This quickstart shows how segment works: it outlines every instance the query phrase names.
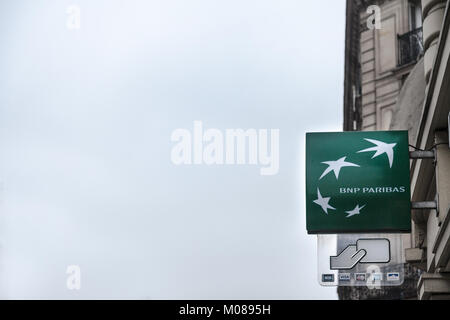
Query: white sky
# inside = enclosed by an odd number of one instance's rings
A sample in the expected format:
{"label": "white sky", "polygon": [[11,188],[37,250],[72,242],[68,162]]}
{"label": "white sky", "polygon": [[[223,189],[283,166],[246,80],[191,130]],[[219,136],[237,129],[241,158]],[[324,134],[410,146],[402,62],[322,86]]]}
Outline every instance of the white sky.
{"label": "white sky", "polygon": [[[316,237],[306,235],[304,193],[304,133],[308,131],[340,131],[342,124],[345,1],[255,0],[171,0],[127,1],[103,0],[19,1],[8,0],[0,2],[0,149],[0,298],[62,298],[239,299],[336,299],[336,288],[321,288],[317,281]],[[280,129],[280,171],[276,176],[261,176],[257,166],[174,166],[170,160],[171,132],[179,127],[192,130],[193,120],[201,120],[206,128]],[[66,288],[67,265],[80,265],[82,290],[72,291]],[[69,30],[66,26],[68,4],[77,4],[81,10],[81,30]]]}

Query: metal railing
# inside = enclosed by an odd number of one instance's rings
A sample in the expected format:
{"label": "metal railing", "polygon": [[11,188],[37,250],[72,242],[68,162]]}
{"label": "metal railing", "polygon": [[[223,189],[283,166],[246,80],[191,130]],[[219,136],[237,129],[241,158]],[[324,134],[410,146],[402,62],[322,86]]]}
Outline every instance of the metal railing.
{"label": "metal railing", "polygon": [[423,54],[423,38],[422,27],[416,29],[402,35],[397,35],[398,41],[398,47],[399,51],[398,62],[398,67],[414,62]]}

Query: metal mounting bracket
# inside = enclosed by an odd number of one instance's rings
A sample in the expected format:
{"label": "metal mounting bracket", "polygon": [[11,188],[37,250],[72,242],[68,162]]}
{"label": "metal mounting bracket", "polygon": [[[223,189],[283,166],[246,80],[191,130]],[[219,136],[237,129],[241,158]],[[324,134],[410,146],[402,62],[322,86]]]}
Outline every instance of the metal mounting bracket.
{"label": "metal mounting bracket", "polygon": [[427,151],[415,150],[417,151],[410,151],[410,159],[431,159],[436,160],[436,154],[434,148],[433,150]]}
{"label": "metal mounting bracket", "polygon": [[411,202],[411,209],[421,210],[425,210],[436,209],[437,211],[437,201],[421,201],[417,202]]}

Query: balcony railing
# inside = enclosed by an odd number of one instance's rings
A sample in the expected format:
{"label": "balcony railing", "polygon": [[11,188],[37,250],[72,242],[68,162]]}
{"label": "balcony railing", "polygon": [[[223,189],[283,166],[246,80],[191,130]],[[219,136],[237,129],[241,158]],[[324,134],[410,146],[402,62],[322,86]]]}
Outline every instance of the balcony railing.
{"label": "balcony railing", "polygon": [[423,53],[423,41],[422,28],[418,28],[402,35],[398,35],[398,40],[399,54],[398,65],[399,67],[416,61]]}

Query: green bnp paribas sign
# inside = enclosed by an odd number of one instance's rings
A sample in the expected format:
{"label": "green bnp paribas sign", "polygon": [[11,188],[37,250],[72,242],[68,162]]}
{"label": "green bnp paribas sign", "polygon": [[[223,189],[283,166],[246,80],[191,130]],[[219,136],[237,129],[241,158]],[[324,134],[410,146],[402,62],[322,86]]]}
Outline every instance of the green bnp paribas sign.
{"label": "green bnp paribas sign", "polygon": [[411,228],[410,205],[410,182],[408,136],[407,131],[390,131],[360,132],[312,133],[306,133],[306,213],[308,233],[314,234],[325,233],[404,232],[410,232]]}

